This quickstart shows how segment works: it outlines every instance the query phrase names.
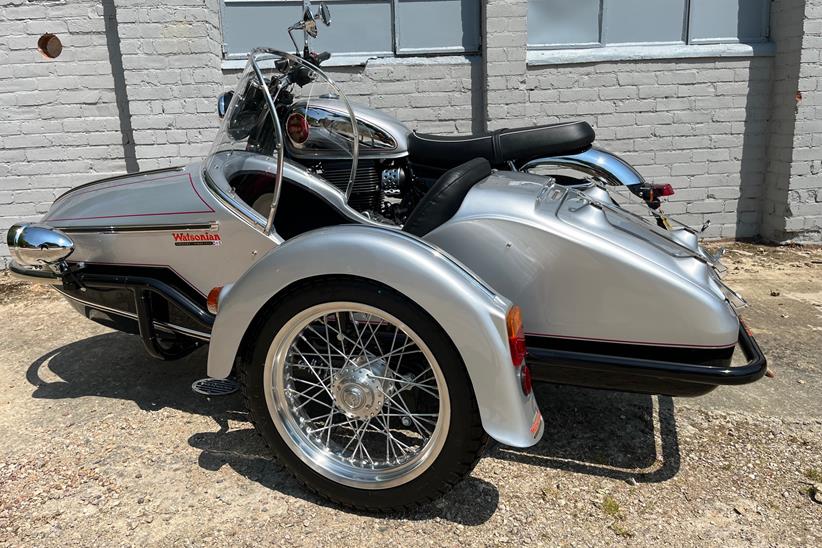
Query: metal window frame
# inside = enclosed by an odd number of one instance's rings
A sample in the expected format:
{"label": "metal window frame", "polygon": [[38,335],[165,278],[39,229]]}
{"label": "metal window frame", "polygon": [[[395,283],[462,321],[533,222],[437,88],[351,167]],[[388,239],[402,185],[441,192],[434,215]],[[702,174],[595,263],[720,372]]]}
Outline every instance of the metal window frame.
{"label": "metal window frame", "polygon": [[[457,46],[414,48],[401,48],[400,43],[399,4],[401,0],[370,0],[389,4],[391,11],[391,25],[392,51],[347,52],[338,56],[343,57],[359,57],[368,56],[378,58],[396,58],[422,56],[470,55],[480,53],[482,46],[482,20],[478,26],[478,33],[477,48],[473,49]],[[293,3],[300,0],[221,0],[219,4],[220,30],[223,37],[223,60],[238,60],[247,58],[248,52],[229,53],[223,30],[223,22],[225,18],[226,5],[234,4]],[[331,4],[338,3],[338,4],[355,2],[358,0],[323,0]],[[481,5],[478,14],[482,18]],[[481,3],[481,0],[474,0]]]}
{"label": "metal window frame", "polygon": [[[598,35],[598,42],[554,43],[527,43],[527,49],[534,51],[544,50],[589,49],[612,48],[646,46],[648,47],[678,45],[739,44],[756,44],[768,42],[770,38],[770,0],[761,0],[762,18],[761,38],[740,40],[736,38],[714,38],[692,39],[690,33],[693,26],[693,19],[692,0],[685,0],[685,15],[683,19],[682,41],[666,41],[652,42],[648,41],[625,43],[607,43],[607,30],[605,24],[605,16],[613,0],[599,0]],[[615,5],[610,7],[615,10]]]}

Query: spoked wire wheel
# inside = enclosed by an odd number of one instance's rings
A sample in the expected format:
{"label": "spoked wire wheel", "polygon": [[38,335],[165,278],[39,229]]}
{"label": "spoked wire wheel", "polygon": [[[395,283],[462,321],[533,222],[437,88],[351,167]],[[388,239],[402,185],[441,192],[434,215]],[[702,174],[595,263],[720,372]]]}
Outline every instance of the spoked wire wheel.
{"label": "spoked wire wheel", "polygon": [[373,306],[355,302],[324,302],[305,309],[288,320],[277,333],[269,348],[263,371],[263,385],[268,410],[283,441],[311,469],[336,483],[360,489],[386,489],[407,483],[426,471],[438,457],[448,436],[451,418],[450,399],[444,375],[433,353],[416,332],[392,314]]}

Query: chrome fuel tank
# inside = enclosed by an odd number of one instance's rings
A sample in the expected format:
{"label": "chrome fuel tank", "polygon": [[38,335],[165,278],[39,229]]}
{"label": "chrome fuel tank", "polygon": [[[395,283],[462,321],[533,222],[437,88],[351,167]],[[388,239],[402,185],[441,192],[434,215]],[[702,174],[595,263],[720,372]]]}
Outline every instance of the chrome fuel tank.
{"label": "chrome fuel tank", "polygon": [[471,190],[454,217],[424,238],[450,253],[522,308],[526,332],[530,335],[592,341],[687,348],[723,348],[735,345],[738,335],[738,319],[715,278],[712,267],[698,253],[628,216],[597,205],[585,193],[553,184],[550,179],[521,173],[497,172]]}
{"label": "chrome fuel tank", "polygon": [[[296,101],[290,108],[286,123],[286,144],[289,154],[298,159],[330,160],[335,159],[350,160],[349,148],[334,143],[350,141],[350,130],[351,126],[347,110],[341,101],[333,97],[321,97],[316,99]],[[359,159],[375,158],[384,159],[400,158],[407,155],[410,130],[396,119],[384,113],[352,102],[351,106],[356,117],[359,136]]]}

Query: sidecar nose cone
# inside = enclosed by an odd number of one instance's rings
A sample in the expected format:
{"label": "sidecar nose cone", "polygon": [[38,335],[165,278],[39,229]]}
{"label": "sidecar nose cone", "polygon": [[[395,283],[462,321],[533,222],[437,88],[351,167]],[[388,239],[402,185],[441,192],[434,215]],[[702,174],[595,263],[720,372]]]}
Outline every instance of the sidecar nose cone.
{"label": "sidecar nose cone", "polygon": [[7,237],[7,243],[11,254],[18,263],[29,266],[40,266],[54,264],[68,257],[75,249],[74,242],[66,234],[59,230],[43,224],[15,224],[9,231]]}

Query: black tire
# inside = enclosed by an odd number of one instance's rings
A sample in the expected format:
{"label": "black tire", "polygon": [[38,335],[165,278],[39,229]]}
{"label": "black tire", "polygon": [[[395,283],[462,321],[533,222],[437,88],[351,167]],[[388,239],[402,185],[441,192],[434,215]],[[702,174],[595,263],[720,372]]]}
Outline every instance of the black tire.
{"label": "black tire", "polygon": [[[278,458],[307,489],[338,504],[357,510],[383,512],[406,511],[438,499],[472,471],[483,451],[488,439],[482,427],[475,395],[460,355],[442,328],[420,307],[395,291],[377,283],[355,278],[325,278],[310,281],[291,288],[267,308],[268,317],[259,323],[260,329],[239,367],[239,377],[248,411],[255,427]],[[444,444],[438,455],[421,474],[400,485],[383,489],[362,489],[344,485],[320,474],[301,460],[281,436],[267,406],[263,379],[266,357],[277,333],[295,315],[313,306],[334,301],[348,301],[376,307],[398,318],[415,332],[434,354],[445,379],[449,395],[450,421]]]}

